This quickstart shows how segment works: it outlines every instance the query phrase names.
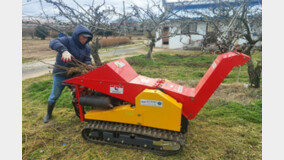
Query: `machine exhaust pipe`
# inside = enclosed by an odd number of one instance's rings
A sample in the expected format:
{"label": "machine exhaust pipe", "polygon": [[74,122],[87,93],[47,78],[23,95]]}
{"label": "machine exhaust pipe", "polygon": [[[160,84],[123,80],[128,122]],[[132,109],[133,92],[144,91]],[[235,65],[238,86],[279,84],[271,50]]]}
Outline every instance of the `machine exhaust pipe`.
{"label": "machine exhaust pipe", "polygon": [[97,96],[81,96],[79,102],[80,104],[85,106],[100,107],[108,107],[113,108],[113,104],[112,106],[111,101],[109,97]]}

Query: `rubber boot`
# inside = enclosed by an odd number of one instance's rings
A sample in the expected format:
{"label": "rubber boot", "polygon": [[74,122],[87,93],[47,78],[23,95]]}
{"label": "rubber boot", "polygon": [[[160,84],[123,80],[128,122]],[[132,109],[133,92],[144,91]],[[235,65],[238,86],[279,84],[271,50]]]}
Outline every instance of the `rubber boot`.
{"label": "rubber boot", "polygon": [[50,120],[52,116],[52,112],[55,105],[55,103],[53,104],[48,103],[47,109],[47,113],[44,118],[44,123],[47,123],[49,120],[49,118]]}

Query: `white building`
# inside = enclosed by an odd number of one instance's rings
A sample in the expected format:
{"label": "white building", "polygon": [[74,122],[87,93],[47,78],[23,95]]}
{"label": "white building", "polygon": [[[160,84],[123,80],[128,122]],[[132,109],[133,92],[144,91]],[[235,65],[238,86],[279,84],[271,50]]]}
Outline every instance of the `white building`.
{"label": "white building", "polygon": [[[156,38],[158,39],[162,33],[163,38],[159,40],[155,43],[155,47],[162,48],[174,49],[195,48],[200,48],[202,44],[202,41],[207,32],[213,31],[212,29],[206,22],[199,20],[204,18],[194,15],[190,15],[191,21],[186,23],[183,21],[175,20],[175,18],[172,20],[168,20],[161,29],[156,32]],[[206,10],[214,5],[214,1],[206,0],[185,0],[190,4],[186,5],[182,2],[180,7],[180,2],[166,2],[166,0],[163,0],[163,4],[165,8],[168,7],[173,7],[177,10],[180,10],[180,8],[185,8],[189,10],[194,9],[201,10],[205,11]],[[261,0],[260,1],[252,0],[251,5],[255,6],[262,4]],[[227,1],[233,4],[238,4],[235,2],[241,2],[244,0],[229,0]],[[238,43],[241,44],[247,41],[243,39],[237,39]],[[255,27],[256,31],[261,33],[261,26],[259,27]],[[253,36],[254,39],[258,36]],[[260,43],[257,45],[261,45],[261,41]]]}
{"label": "white building", "polygon": [[200,47],[203,37],[206,33],[207,29],[207,24],[204,22],[197,22],[199,21],[194,22],[190,22],[186,24],[183,24],[185,23],[178,21],[174,21],[176,22],[170,23],[167,25],[163,26],[162,31],[160,31],[156,32],[156,38],[160,37],[161,33],[163,37],[170,36],[167,38],[163,38],[159,40],[155,43],[155,47],[161,48],[178,49],[182,49],[185,47]]}

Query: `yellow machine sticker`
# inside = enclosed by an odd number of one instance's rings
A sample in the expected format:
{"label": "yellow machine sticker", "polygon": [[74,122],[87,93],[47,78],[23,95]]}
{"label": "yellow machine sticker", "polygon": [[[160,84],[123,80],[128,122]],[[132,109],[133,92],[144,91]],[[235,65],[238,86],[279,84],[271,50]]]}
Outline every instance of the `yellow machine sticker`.
{"label": "yellow machine sticker", "polygon": [[141,99],[140,102],[141,105],[151,106],[158,107],[162,107],[163,106],[163,102],[161,101],[151,100]]}

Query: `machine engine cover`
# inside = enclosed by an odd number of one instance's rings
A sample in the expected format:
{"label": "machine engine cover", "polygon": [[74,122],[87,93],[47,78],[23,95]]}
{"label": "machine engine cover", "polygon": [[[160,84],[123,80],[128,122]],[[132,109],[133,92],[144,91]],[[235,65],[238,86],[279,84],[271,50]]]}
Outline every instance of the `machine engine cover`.
{"label": "machine engine cover", "polygon": [[110,110],[94,110],[90,111],[85,114],[85,120],[96,120],[116,122],[123,123],[133,124],[156,128],[169,130],[176,131],[180,131],[181,125],[182,108],[182,104],[177,102],[175,99],[159,90],[146,89],[138,95],[135,99],[135,107],[131,107],[131,105],[127,105],[117,106]]}

